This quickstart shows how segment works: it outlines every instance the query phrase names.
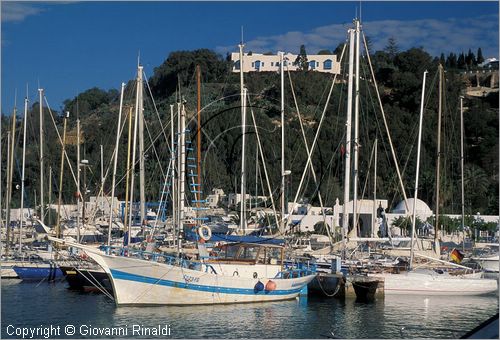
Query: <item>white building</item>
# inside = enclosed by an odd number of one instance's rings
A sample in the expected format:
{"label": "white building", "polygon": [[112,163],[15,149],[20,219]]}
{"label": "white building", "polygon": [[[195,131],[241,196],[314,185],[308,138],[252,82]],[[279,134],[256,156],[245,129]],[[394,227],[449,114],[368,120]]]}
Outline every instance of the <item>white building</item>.
{"label": "white building", "polygon": [[223,201],[226,197],[226,195],[222,189],[214,188],[216,189],[212,189],[212,194],[208,195],[207,197],[207,201],[208,207],[213,209],[218,207],[219,203],[222,203]]}
{"label": "white building", "polygon": [[[243,59],[243,72],[275,72],[279,71],[279,67],[280,55],[269,55],[253,53],[250,54],[246,53]],[[330,55],[307,55],[307,58],[310,70],[326,73],[336,74],[340,74],[340,62],[337,61],[337,56],[332,54]],[[285,70],[295,71],[300,67],[294,63],[298,55],[288,53],[284,55],[284,64]],[[233,65],[232,72],[240,72],[240,57],[239,53],[232,53],[231,58]]]}

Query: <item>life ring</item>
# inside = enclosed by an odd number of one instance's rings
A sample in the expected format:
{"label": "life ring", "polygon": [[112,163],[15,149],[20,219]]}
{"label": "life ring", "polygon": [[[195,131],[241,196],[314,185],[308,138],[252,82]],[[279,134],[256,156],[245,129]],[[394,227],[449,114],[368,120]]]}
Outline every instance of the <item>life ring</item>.
{"label": "life ring", "polygon": [[198,233],[199,237],[205,241],[209,241],[212,236],[212,232],[211,229],[207,226],[203,226],[205,225],[198,227]]}

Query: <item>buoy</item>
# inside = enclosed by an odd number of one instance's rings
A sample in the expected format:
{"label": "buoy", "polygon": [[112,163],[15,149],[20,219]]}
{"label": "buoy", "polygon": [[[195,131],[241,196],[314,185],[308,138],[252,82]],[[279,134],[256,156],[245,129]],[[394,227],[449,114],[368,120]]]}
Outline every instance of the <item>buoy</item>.
{"label": "buoy", "polygon": [[268,291],[274,291],[276,288],[276,283],[274,281],[270,280],[266,283],[265,288],[265,290]]}
{"label": "buoy", "polygon": [[257,293],[263,290],[264,290],[264,284],[262,282],[258,281],[254,287],[254,292]]}
{"label": "buoy", "polygon": [[203,225],[198,228],[198,233],[199,237],[205,241],[207,241],[211,239],[212,233],[211,229],[207,226]]}

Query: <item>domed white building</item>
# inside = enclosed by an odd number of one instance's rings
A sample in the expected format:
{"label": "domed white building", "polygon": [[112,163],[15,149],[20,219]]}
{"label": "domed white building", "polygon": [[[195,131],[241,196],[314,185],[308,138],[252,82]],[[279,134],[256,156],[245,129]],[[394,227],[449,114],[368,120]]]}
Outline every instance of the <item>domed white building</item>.
{"label": "domed white building", "polygon": [[[413,215],[414,198],[408,198],[407,201],[407,205],[406,205],[404,200],[399,203],[392,211],[393,214],[406,214]],[[425,202],[417,198],[416,209],[416,216],[423,220],[433,215],[433,212]],[[408,205],[409,210],[406,209]]]}

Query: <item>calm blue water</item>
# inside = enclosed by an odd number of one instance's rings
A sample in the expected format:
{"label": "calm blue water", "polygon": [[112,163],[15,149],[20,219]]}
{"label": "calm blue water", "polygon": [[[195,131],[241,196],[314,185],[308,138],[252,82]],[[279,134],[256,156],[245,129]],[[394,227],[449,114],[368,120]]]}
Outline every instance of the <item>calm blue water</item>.
{"label": "calm blue water", "polygon": [[[16,338],[7,334],[7,327],[36,327],[61,326],[59,338],[105,338],[109,336],[83,336],[78,332],[82,325],[98,328],[122,326],[128,330],[128,337],[132,337],[132,325],[142,325],[146,327],[170,326],[170,336],[159,336],[165,338],[323,338],[334,336],[344,338],[457,338],[499,311],[498,295],[475,297],[385,297],[370,303],[361,303],[349,298],[344,301],[332,299],[303,298],[284,302],[218,306],[154,307],[116,307],[111,300],[102,295],[77,293],[66,289],[66,283],[47,284],[3,282],[1,289],[1,338]],[[77,334],[73,336],[64,335],[63,328],[69,324],[75,326]]]}

